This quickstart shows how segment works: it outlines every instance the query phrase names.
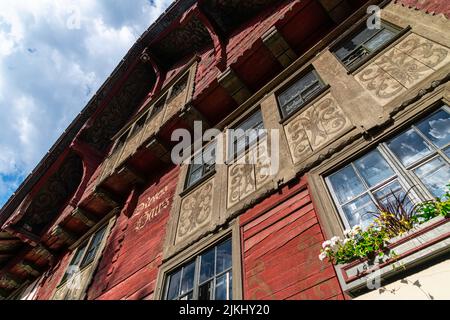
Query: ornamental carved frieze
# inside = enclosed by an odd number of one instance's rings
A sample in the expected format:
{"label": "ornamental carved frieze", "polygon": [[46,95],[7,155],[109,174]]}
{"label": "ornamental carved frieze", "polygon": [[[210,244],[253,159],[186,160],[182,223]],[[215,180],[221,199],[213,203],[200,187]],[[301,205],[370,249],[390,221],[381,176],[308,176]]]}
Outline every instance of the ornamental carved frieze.
{"label": "ornamental carved frieze", "polygon": [[212,216],[213,194],[214,180],[210,180],[198,189],[183,199],[181,205],[176,238],[178,242],[188,237],[209,224]]}
{"label": "ornamental carved frieze", "polygon": [[103,152],[111,143],[111,138],[123,127],[144,97],[148,94],[148,89],[155,80],[155,75],[150,72],[143,66],[138,66],[122,88],[111,100],[108,105],[98,118],[97,117],[90,128],[83,132],[83,139],[90,144]]}
{"label": "ornamental carved frieze", "polygon": [[187,99],[188,87],[188,77],[184,76],[179,82],[180,83],[175,84],[166,102],[166,109],[164,118],[163,122],[170,120],[185,104]]}
{"label": "ornamental carved frieze", "polygon": [[290,121],[285,127],[286,136],[288,140],[292,158],[294,163],[298,163],[305,159],[314,152],[320,149],[348,131],[352,126],[351,122],[346,116],[331,94],[330,92],[317,102],[310,106],[304,111]]}
{"label": "ornamental carved frieze", "polygon": [[372,63],[360,71],[356,76],[356,80],[376,99],[382,103],[387,103],[393,99],[418,83],[450,61],[449,49],[436,43],[415,34],[411,34],[394,47],[384,53]]}
{"label": "ornamental carved frieze", "polygon": [[61,166],[48,180],[34,197],[22,217],[15,226],[22,228],[31,233],[38,235],[52,222],[62,208],[73,195],[78,187],[83,175],[83,168],[82,161],[77,155],[73,154],[67,158]]}
{"label": "ornamental carved frieze", "polygon": [[265,139],[255,146],[244,155],[233,163],[228,166],[228,206],[229,208],[236,204],[264,186],[270,179],[272,174],[271,167],[272,166],[267,139]]}

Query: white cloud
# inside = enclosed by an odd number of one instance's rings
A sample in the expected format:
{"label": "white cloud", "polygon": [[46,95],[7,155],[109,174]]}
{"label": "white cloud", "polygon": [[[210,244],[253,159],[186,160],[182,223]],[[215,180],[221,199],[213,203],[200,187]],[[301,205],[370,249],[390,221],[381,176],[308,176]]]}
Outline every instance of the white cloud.
{"label": "white cloud", "polygon": [[0,206],[15,189],[24,175],[31,171],[63,131],[89,100],[140,35],[165,9],[172,2],[168,0],[149,1],[145,0],[134,0],[131,6],[130,1],[116,0],[57,0],[16,0],[14,1],[0,1]]}

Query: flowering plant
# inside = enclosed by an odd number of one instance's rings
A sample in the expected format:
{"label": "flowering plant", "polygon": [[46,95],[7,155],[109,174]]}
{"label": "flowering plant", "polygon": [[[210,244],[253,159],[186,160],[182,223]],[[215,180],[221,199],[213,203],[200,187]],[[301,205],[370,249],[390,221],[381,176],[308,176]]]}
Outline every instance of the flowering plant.
{"label": "flowering plant", "polygon": [[336,236],[329,240],[325,241],[322,245],[322,249],[319,258],[322,261],[326,259],[335,264],[339,264],[348,263],[355,260],[368,257],[374,259],[376,255],[382,256],[389,251],[387,245],[389,238],[388,233],[374,225],[373,225],[363,231],[360,226],[356,226],[349,230],[344,231],[344,240]]}
{"label": "flowering plant", "polygon": [[393,193],[391,199],[377,206],[378,213],[374,213],[374,222],[367,228],[363,230],[360,226],[356,226],[349,230],[344,231],[344,240],[336,236],[326,241],[322,244],[322,248],[319,258],[322,261],[326,259],[335,264],[342,264],[351,262],[358,259],[367,258],[373,261],[377,255],[381,257],[387,254],[395,255],[395,253],[390,251],[387,245],[390,239],[403,234],[424,223],[438,216],[442,216],[446,218],[450,218],[450,183],[443,197],[421,203],[416,206],[409,205],[407,196],[409,192],[402,196],[398,196]]}

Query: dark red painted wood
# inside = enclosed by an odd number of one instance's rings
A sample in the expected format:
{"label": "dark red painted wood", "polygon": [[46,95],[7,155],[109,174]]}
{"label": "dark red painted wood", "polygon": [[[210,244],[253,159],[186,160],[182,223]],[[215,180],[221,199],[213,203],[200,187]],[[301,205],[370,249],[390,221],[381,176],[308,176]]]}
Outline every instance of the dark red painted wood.
{"label": "dark red painted wood", "polygon": [[303,178],[297,185],[283,188],[281,192],[269,197],[247,212],[241,218],[242,250],[244,286],[244,299],[344,299],[334,268],[331,264],[319,261],[318,257],[324,237],[318,221],[316,213],[310,197],[306,182]]}

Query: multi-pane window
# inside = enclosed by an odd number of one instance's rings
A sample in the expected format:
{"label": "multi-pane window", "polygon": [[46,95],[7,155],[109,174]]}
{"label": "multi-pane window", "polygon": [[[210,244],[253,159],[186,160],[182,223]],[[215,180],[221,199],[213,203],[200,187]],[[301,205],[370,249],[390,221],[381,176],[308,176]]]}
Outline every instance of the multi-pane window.
{"label": "multi-pane window", "polygon": [[278,96],[278,100],[280,108],[283,118],[287,117],[293,113],[317,95],[323,89],[325,85],[320,79],[316,71],[315,70],[311,70],[300,78],[292,85]]}
{"label": "multi-pane window", "polygon": [[258,142],[266,133],[264,129],[264,125],[261,110],[258,110],[246,119],[232,129],[229,138],[230,158],[233,159],[249,148],[252,145]]}
{"label": "multi-pane window", "polygon": [[[367,226],[373,219],[373,213],[377,211],[374,203],[388,201],[394,194],[402,198],[406,193],[409,199],[405,204],[409,205],[418,200],[424,200],[434,197],[440,197],[444,194],[446,186],[450,181],[450,108],[445,105],[429,116],[413,125],[404,132],[381,144],[374,150],[327,177],[326,179],[331,191],[335,202],[347,227],[357,225]],[[407,194],[409,189],[415,190]]]}
{"label": "multi-pane window", "polygon": [[215,162],[216,152],[215,154],[216,147],[215,143],[212,143],[204,148],[204,149],[193,157],[189,166],[189,168],[186,183],[186,189],[194,185],[204,177],[214,170],[215,166]]}
{"label": "multi-pane window", "polygon": [[165,299],[170,300],[232,300],[232,245],[231,238],[201,254],[193,260],[172,273],[167,277],[165,289]]}
{"label": "multi-pane window", "polygon": [[70,276],[72,276],[86,268],[94,261],[106,232],[107,227],[105,226],[92,235],[86,242],[77,249],[61,282],[62,283],[66,281]]}
{"label": "multi-pane window", "polygon": [[386,44],[393,40],[400,30],[396,29],[382,21],[380,28],[369,29],[365,23],[356,32],[339,43],[333,50],[334,54],[340,59],[347,68],[350,68],[356,65],[367,57],[375,53],[375,52]]}

